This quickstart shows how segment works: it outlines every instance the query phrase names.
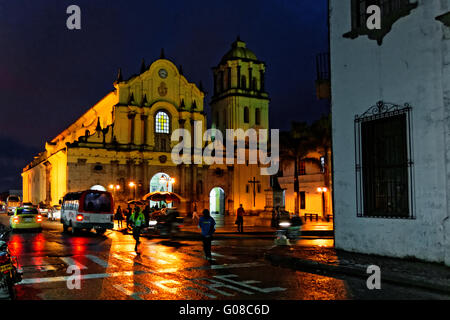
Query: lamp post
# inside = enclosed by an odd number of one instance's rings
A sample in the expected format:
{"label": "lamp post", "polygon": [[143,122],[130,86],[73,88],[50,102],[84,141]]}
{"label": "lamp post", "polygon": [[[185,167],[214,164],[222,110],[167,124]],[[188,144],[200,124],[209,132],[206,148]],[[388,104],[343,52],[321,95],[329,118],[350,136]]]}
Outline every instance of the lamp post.
{"label": "lamp post", "polygon": [[321,192],[322,200],[322,209],[323,219],[325,216],[325,193],[329,190],[325,187],[321,187],[317,188],[317,190],[320,194]]}
{"label": "lamp post", "polygon": [[133,193],[133,200],[135,200],[136,196],[136,185],[132,180],[129,184],[130,190],[134,188]]}
{"label": "lamp post", "polygon": [[115,202],[116,198],[116,193],[115,195],[116,190],[119,190],[120,189],[120,185],[116,184],[118,185],[110,184],[109,187],[110,191],[111,189],[113,193],[113,198]]}

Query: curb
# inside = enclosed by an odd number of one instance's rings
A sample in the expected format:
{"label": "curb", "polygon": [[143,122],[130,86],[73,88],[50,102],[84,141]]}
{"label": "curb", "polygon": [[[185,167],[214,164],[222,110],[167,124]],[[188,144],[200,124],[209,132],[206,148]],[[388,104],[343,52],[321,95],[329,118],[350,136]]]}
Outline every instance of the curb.
{"label": "curb", "polygon": [[[366,279],[370,276],[366,271],[367,269],[362,267],[324,264],[319,262],[287,256],[268,253],[265,253],[264,257],[273,264],[301,271],[323,275],[328,275],[337,274],[351,276]],[[389,283],[402,285],[402,286],[419,288],[442,293],[450,293],[450,286],[444,285],[434,282],[411,278],[397,273],[382,271],[381,276],[381,281]]]}

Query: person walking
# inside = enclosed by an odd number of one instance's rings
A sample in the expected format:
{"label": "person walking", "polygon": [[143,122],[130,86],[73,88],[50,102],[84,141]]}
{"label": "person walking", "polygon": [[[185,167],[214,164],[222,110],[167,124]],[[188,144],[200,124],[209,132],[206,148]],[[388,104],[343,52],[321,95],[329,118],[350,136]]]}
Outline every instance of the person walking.
{"label": "person walking", "polygon": [[128,203],[128,206],[126,210],[125,211],[125,216],[127,228],[127,229],[129,228],[131,213],[132,215],[132,209],[130,205]]}
{"label": "person walking", "polygon": [[149,205],[146,205],[143,211],[143,212],[145,219],[145,226],[148,226],[149,225],[150,215],[150,209]]}
{"label": "person walking", "polygon": [[240,204],[240,206],[237,210],[237,215],[236,222],[238,230],[238,232],[243,233],[243,217],[245,213],[244,209],[242,204]]}
{"label": "person walking", "polygon": [[119,205],[115,214],[115,220],[117,220],[117,226],[119,228],[117,229],[122,228],[122,222],[124,218],[123,215],[122,210],[120,205]]}
{"label": "person walking", "polygon": [[138,246],[140,243],[140,237],[141,229],[145,223],[145,219],[144,215],[141,210],[138,206],[136,206],[134,211],[130,218],[130,223],[132,224],[133,230],[133,237],[136,241],[135,247],[135,251],[137,252]]}
{"label": "person walking", "polygon": [[200,218],[197,212],[197,206],[198,205],[194,204],[193,214],[192,216],[192,220],[194,225],[197,224],[198,224]]}
{"label": "person walking", "polygon": [[208,209],[204,209],[202,215],[199,220],[199,226],[201,230],[202,239],[204,252],[205,254],[205,258],[210,261],[212,260],[211,253],[211,245],[213,233],[215,232],[215,227],[216,223],[214,219],[210,215],[210,213]]}

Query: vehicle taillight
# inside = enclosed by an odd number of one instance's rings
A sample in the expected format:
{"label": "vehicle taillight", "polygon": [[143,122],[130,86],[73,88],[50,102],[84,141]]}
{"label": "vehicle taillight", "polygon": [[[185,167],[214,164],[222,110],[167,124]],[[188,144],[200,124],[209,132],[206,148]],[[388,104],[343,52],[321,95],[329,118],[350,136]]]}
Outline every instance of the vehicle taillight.
{"label": "vehicle taillight", "polygon": [[84,218],[83,215],[79,214],[76,216],[76,220],[79,221],[83,221]]}
{"label": "vehicle taillight", "polygon": [[13,218],[13,221],[15,224],[19,223],[19,216],[18,218],[17,216]]}
{"label": "vehicle taillight", "polygon": [[37,215],[36,220],[38,222],[42,222],[42,216],[41,215]]}

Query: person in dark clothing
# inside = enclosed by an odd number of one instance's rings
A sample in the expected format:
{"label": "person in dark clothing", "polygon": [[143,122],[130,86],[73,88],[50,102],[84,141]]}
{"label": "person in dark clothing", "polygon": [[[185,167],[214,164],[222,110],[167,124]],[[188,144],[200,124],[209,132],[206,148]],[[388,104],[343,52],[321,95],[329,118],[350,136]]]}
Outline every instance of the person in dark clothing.
{"label": "person in dark clothing", "polygon": [[238,230],[238,232],[243,233],[243,216],[245,212],[241,203],[240,206],[237,210],[237,215],[236,222]]}
{"label": "person in dark clothing", "polygon": [[205,256],[206,259],[210,261],[212,260],[211,253],[211,245],[213,233],[215,232],[215,221],[210,215],[210,213],[208,209],[204,209],[203,211],[203,215],[199,220],[199,226],[201,230],[203,245]]}
{"label": "person in dark clothing", "polygon": [[122,210],[120,206],[121,205],[119,205],[115,214],[115,220],[117,220],[117,222],[118,228],[122,228],[123,215]]}
{"label": "person in dark clothing", "polygon": [[128,205],[127,210],[126,208],[125,214],[127,229],[129,228],[130,220],[130,218],[132,214],[132,209],[130,205]]}
{"label": "person in dark clothing", "polygon": [[148,226],[149,225],[150,215],[151,211],[149,205],[146,205],[143,211],[143,212],[145,219],[145,226]]}

